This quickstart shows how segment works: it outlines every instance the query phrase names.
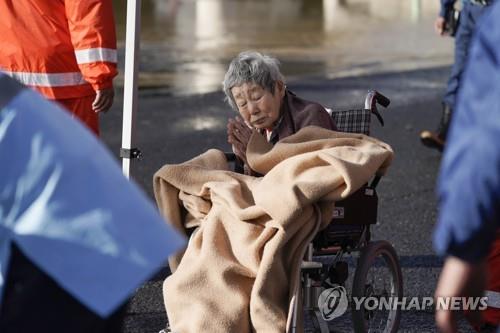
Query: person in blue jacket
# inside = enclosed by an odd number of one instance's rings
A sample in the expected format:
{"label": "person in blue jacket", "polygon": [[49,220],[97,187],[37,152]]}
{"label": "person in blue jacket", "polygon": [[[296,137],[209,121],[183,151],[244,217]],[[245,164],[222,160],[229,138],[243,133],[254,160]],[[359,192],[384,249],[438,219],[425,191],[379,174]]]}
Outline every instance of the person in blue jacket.
{"label": "person in blue jacket", "polygon": [[[424,145],[442,151],[447,140],[447,132],[456,102],[456,97],[460,84],[465,64],[467,60],[470,43],[473,36],[477,21],[484,12],[495,0],[463,0],[463,4],[455,37],[455,53],[454,60],[447,86],[442,102],[442,114],[436,131],[425,130],[420,133],[420,139]],[[435,29],[438,34],[442,36],[449,34],[449,28],[445,19],[453,9],[456,0],[441,0],[441,10],[435,22]]]}
{"label": "person in blue jacket", "polygon": [[[487,260],[492,251],[498,251],[498,232],[500,228],[500,35],[500,3],[496,3],[489,12],[483,16],[470,51],[470,57],[467,63],[462,86],[458,96],[456,112],[450,128],[449,141],[445,150],[438,181],[439,215],[434,235],[434,245],[437,252],[446,258],[436,291],[436,296],[472,296],[481,295],[485,288],[487,267],[494,268]],[[455,311],[437,310],[436,315],[437,326],[444,332],[456,332]],[[498,281],[500,277],[495,273],[494,280]],[[500,266],[497,255],[496,267]]]}
{"label": "person in blue jacket", "polygon": [[39,94],[23,86],[0,71],[0,322],[0,333],[38,332],[107,333],[122,332],[121,325],[127,300],[141,284],[164,265],[168,255],[173,253],[184,245],[184,239],[164,221],[150,200],[136,185],[125,178],[118,163],[96,136],[59,106],[45,99]]}

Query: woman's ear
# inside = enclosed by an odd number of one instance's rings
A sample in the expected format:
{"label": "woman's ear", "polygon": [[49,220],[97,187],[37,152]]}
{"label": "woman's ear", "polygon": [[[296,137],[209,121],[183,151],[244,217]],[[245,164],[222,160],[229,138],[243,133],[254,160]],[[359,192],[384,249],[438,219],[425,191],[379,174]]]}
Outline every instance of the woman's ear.
{"label": "woman's ear", "polygon": [[276,80],[276,85],[277,91],[280,97],[284,97],[285,95],[285,85],[283,81],[279,80],[277,82]]}

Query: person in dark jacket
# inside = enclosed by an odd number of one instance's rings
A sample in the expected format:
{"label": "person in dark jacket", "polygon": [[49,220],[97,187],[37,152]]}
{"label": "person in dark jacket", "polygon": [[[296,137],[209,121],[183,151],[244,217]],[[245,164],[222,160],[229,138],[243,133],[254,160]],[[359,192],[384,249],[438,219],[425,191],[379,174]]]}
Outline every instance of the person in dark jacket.
{"label": "person in dark jacket", "polygon": [[[464,0],[455,37],[455,56],[454,61],[448,81],[446,90],[442,100],[442,113],[436,131],[425,130],[420,133],[420,139],[424,145],[442,151],[447,140],[447,135],[450,122],[456,102],[456,99],[465,65],[468,57],[470,43],[475,31],[477,21],[494,0]],[[450,28],[447,23],[446,18],[453,9],[456,0],[441,0],[441,10],[435,22],[435,27],[436,33],[442,36],[450,33]]]}
{"label": "person in dark jacket", "polygon": [[335,124],[331,116],[322,105],[302,99],[286,88],[284,77],[279,68],[279,62],[276,58],[253,51],[244,51],[231,61],[223,83],[223,87],[227,102],[234,110],[238,111],[241,117],[229,119],[227,128],[228,142],[232,145],[233,151],[238,159],[237,164],[242,163],[245,174],[253,174],[246,162],[246,148],[250,137],[253,131],[258,131],[267,137],[268,141],[274,144],[280,140],[295,133],[301,128],[313,125],[336,131]]}

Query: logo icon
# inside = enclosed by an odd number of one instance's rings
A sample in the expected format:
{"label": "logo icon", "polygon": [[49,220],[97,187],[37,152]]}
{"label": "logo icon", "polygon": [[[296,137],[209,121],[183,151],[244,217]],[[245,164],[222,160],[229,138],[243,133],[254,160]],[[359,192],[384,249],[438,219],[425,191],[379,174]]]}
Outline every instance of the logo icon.
{"label": "logo icon", "polygon": [[347,293],[345,288],[338,285],[332,288],[325,289],[320,295],[318,299],[318,306],[321,313],[322,317],[325,321],[329,321],[341,316],[346,312],[348,304]]}

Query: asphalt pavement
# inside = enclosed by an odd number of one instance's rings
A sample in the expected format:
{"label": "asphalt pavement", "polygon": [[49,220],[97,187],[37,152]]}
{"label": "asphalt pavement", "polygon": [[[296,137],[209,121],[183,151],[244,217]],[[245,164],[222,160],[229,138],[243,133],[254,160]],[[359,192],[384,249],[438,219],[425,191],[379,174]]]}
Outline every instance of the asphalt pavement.
{"label": "asphalt pavement", "polygon": [[[422,129],[434,129],[440,115],[440,100],[449,71],[448,66],[435,68],[332,79],[322,76],[304,76],[287,82],[289,88],[303,98],[314,100],[334,109],[361,108],[368,89],[376,89],[391,99],[390,108],[380,110],[385,122],[384,128],[375,120],[372,126],[372,135],[390,144],[395,152],[395,159],[388,173],[382,180],[378,188],[379,198],[379,224],[373,228],[373,239],[384,239],[392,243],[399,254],[403,272],[405,296],[432,297],[442,262],[432,251],[432,233],[436,219],[435,183],[441,158],[441,153],[421,146],[418,135]],[[134,162],[133,177],[153,201],[152,181],[153,173],[166,163],[177,163],[185,161],[210,148],[229,149],[226,139],[226,119],[236,114],[225,104],[221,91],[199,95],[179,96],[168,95],[158,90],[140,90],[139,109],[136,120],[136,143],[145,156],[142,161]],[[163,306],[161,284],[169,269],[164,269],[138,289],[131,302],[125,323],[124,332],[133,333],[158,332],[165,324],[167,319]],[[121,141],[121,122],[122,96],[119,91],[113,109],[102,118],[102,138],[117,157]],[[433,313],[429,311],[403,311],[400,332],[435,332]],[[338,323],[330,323],[334,332],[350,332],[349,324]],[[466,333],[469,329],[462,321],[462,330]]]}

